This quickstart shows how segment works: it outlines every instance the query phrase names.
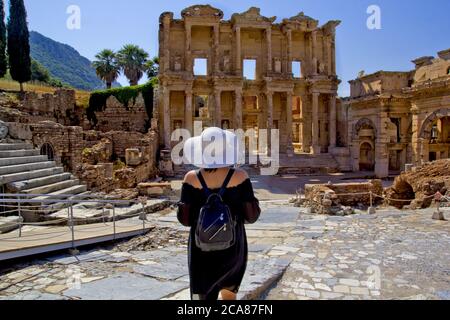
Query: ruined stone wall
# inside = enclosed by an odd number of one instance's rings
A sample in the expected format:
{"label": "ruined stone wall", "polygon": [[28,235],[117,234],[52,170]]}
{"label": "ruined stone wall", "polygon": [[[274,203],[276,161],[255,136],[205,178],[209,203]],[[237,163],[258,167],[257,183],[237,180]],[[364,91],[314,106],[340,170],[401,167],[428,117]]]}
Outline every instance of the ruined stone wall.
{"label": "ruined stone wall", "polygon": [[22,101],[18,104],[17,109],[28,114],[27,122],[31,123],[35,123],[43,121],[53,121],[67,126],[74,125],[78,125],[81,123],[82,113],[82,109],[76,105],[75,90],[59,89],[53,94],[44,94],[40,95],[33,92],[26,92]]}
{"label": "ruined stone wall", "polygon": [[128,106],[121,104],[114,96],[108,97],[104,111],[99,112],[95,112],[97,120],[96,130],[97,129],[103,132],[116,131],[134,131],[144,133],[148,131],[150,119],[146,110],[145,103],[141,93],[134,102],[130,101]]}
{"label": "ruined stone wall", "polygon": [[54,151],[55,161],[60,165],[64,166],[65,170],[73,172],[77,170],[77,168],[82,162],[82,152],[84,145],[82,138],[83,138],[82,127],[69,127],[48,121],[33,124],[29,124],[29,128],[31,132],[32,138],[31,140],[36,147],[40,148],[45,144],[49,144]]}

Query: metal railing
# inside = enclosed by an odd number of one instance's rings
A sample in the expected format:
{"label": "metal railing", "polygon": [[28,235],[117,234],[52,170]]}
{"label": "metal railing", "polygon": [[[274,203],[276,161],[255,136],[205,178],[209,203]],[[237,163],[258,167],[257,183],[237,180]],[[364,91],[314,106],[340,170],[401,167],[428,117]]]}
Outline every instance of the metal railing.
{"label": "metal railing", "polygon": [[[143,198],[128,200],[95,199],[92,195],[75,195],[63,194],[59,195],[37,194],[8,194],[0,193],[0,217],[17,217],[17,219],[5,223],[3,235],[8,235],[0,237],[0,242],[36,241],[37,236],[42,236],[39,240],[46,239],[50,240],[71,232],[72,248],[75,249],[76,233],[85,233],[93,231],[112,229],[110,234],[115,241],[120,229],[138,226],[142,228],[142,234],[146,234],[148,225],[146,209],[147,199]],[[24,235],[23,230],[25,226],[36,227],[64,226],[69,229],[65,232],[43,228],[42,232],[35,232]],[[88,217],[76,217],[73,210],[99,211],[99,214]],[[76,225],[97,224],[91,227],[85,226],[76,230]],[[142,220],[137,224],[130,220],[137,217]],[[49,219],[49,215],[60,212],[60,214]],[[127,224],[118,222],[130,219]],[[18,229],[18,234],[14,235],[11,234]],[[61,217],[65,210],[67,215]],[[39,222],[25,222],[30,220]],[[124,212],[117,213],[119,209]]]}

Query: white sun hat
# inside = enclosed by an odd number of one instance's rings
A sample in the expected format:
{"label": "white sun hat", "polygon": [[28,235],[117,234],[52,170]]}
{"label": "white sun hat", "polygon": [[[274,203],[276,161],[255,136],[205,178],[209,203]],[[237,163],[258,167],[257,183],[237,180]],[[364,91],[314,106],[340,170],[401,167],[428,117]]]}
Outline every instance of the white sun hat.
{"label": "white sun hat", "polygon": [[239,140],[237,136],[232,132],[215,127],[211,127],[203,131],[202,135],[188,139],[184,145],[183,152],[184,162],[203,169],[215,169],[235,166],[238,162],[240,149]]}

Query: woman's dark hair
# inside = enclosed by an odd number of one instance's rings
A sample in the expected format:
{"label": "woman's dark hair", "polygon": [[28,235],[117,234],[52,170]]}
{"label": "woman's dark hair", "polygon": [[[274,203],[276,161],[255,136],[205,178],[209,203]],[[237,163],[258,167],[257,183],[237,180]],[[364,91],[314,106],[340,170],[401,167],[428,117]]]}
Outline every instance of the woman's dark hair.
{"label": "woman's dark hair", "polygon": [[217,171],[217,169],[205,169],[203,170],[207,173],[213,173]]}

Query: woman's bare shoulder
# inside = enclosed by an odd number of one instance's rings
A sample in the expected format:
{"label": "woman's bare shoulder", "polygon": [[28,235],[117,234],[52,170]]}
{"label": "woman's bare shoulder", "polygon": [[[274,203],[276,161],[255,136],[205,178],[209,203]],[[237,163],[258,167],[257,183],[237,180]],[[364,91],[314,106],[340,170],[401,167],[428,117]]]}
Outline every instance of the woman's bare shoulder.
{"label": "woman's bare shoulder", "polygon": [[183,183],[188,184],[194,187],[198,188],[200,185],[200,184],[197,177],[197,172],[194,170],[192,170],[185,175]]}
{"label": "woman's bare shoulder", "polygon": [[244,170],[242,169],[236,169],[232,179],[231,182],[232,185],[235,186],[239,185],[246,181],[248,179],[249,179],[248,173]]}

